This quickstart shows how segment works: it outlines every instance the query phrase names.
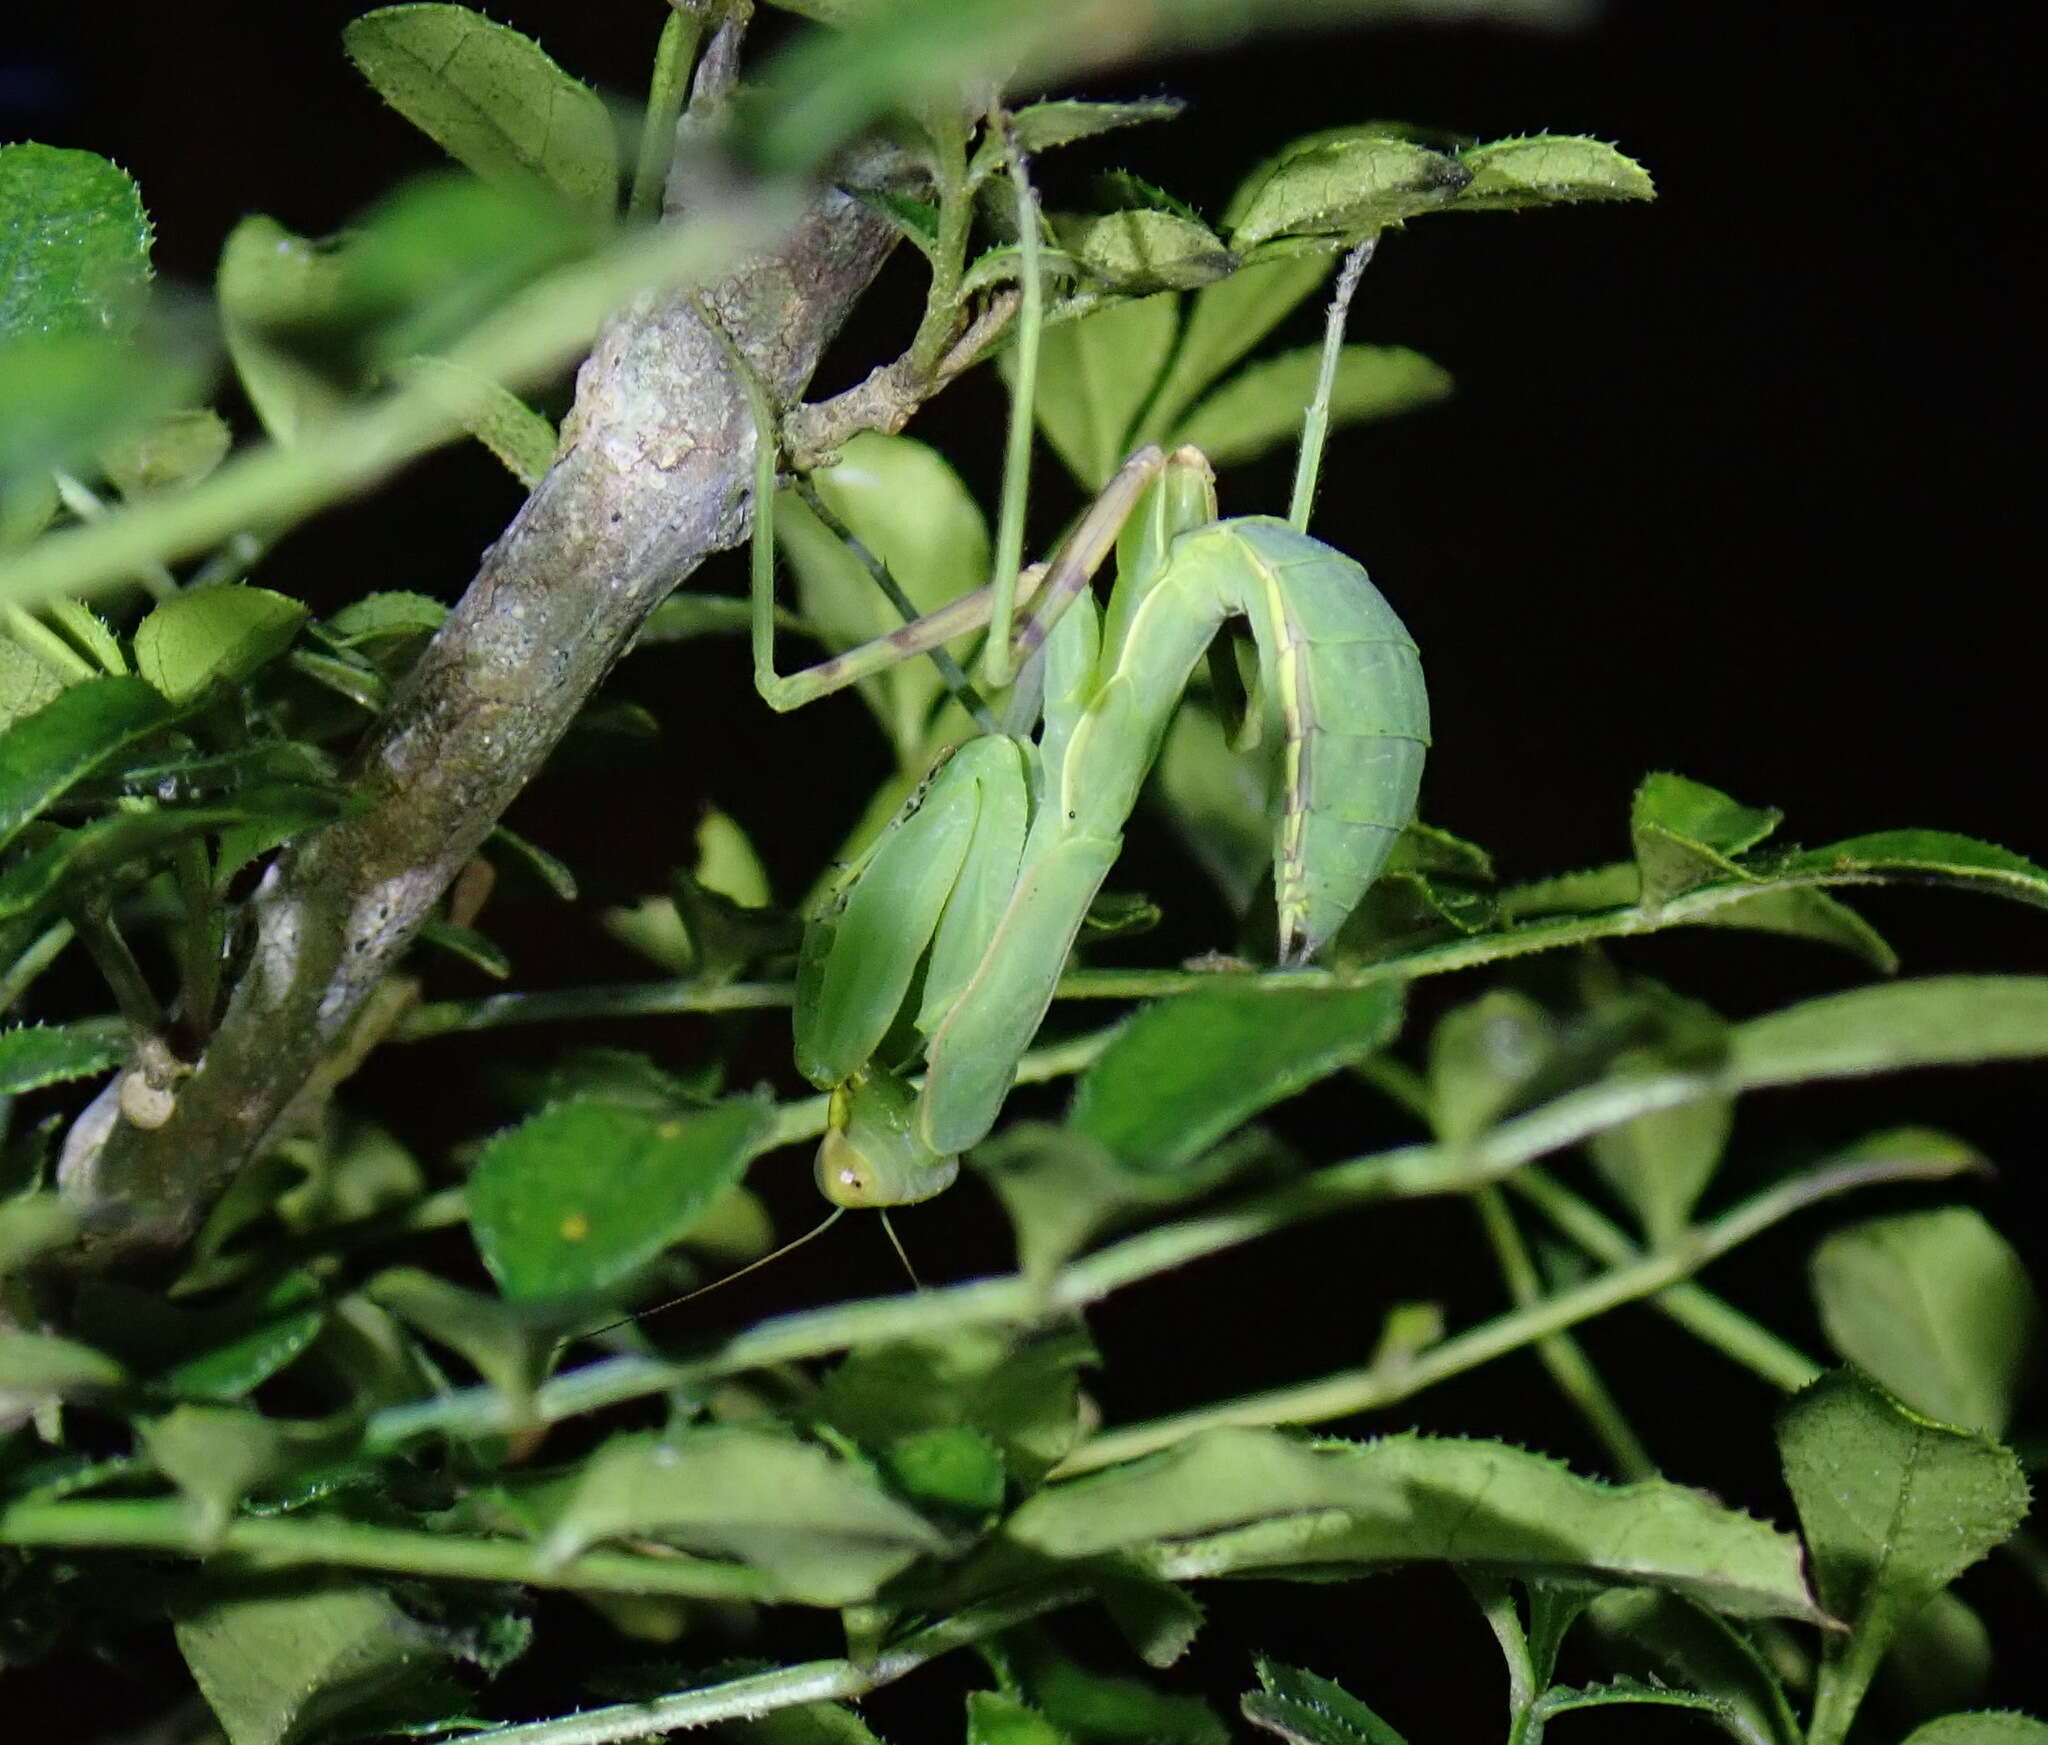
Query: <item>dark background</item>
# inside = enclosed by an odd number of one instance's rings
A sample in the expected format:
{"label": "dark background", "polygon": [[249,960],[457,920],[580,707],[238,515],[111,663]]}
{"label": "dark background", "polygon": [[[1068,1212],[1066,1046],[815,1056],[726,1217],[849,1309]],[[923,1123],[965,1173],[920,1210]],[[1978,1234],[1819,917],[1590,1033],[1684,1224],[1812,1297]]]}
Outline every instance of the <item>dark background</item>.
{"label": "dark background", "polygon": [[[1425,815],[1493,848],[1511,878],[1622,854],[1628,792],[1645,769],[1673,768],[1787,812],[1787,835],[1810,842],[1907,823],[1962,829],[2045,859],[2036,520],[2042,232],[2030,223],[2034,62],[1992,8],[1631,1],[1574,35],[1415,28],[1275,42],[1096,82],[1101,95],[1172,91],[1192,102],[1184,121],[1047,167],[1052,194],[1122,162],[1211,211],[1265,152],[1307,129],[1385,115],[1489,136],[1548,128],[1613,138],[1657,175],[1656,206],[1423,222],[1383,245],[1354,312],[1354,337],[1416,345],[1452,369],[1460,391],[1448,406],[1338,440],[1315,528],[1366,561],[1425,649],[1437,723]],[[435,152],[371,96],[338,49],[354,0],[44,9],[39,0],[0,29],[0,134],[103,150],[135,173],[156,221],[161,274],[203,288],[227,228],[256,210],[322,234]],[[737,643],[637,656],[614,685],[668,721],[665,743],[563,762],[512,817],[582,873],[592,903],[654,889],[708,800],[742,819],[792,896],[831,850],[883,762],[850,701],[778,721],[754,703]],[[1121,1421],[1362,1361],[1388,1302],[1431,1296],[1460,1324],[1496,1311],[1499,1294],[1462,1206],[1344,1219],[1134,1292],[1099,1314],[1106,1414]],[[1498,1681],[1483,1630],[1450,1579],[1422,1573],[1345,1589],[1227,1589],[1190,1677],[1221,1694],[1243,1688],[1246,1643],[1348,1679],[1417,1740],[1497,1739]],[[1743,1112],[1732,1186],[1806,1150],[1907,1118],[1952,1126],[2000,1160],[2001,1180],[1971,1192],[2043,1266],[2039,1069],[2005,1067],[1768,1098]],[[328,604],[378,586],[456,596],[518,497],[480,450],[437,456],[367,503],[330,513],[284,544],[259,580]],[[1593,1327],[1586,1340],[1669,1473],[1784,1520],[1767,1433],[1768,1391],[1640,1310]],[[1634,947],[1625,960],[1739,1016],[1856,979],[1856,966],[1814,948],[1708,933]],[[1882,893],[1865,903],[1916,972],[2048,969],[2048,916],[1950,893]],[[546,1054],[550,1038],[512,1034],[382,1056],[361,1092],[430,1155],[494,1123],[472,1069]],[[1523,1355],[1371,1423],[1505,1436],[1598,1468],[1599,1453]],[[641,85],[656,7],[504,0],[492,9],[591,81],[626,96]],[[626,978],[637,968],[588,926],[512,889],[486,917],[529,985]],[[1165,898],[1171,925],[1130,954],[1161,962],[1221,941],[1227,923],[1163,832],[1141,821],[1118,882]],[[719,1319],[891,1285],[879,1239],[844,1231],[725,1299]],[[1724,1263],[1711,1282],[1819,1350],[1801,1273],[1813,1219]],[[972,1187],[902,1221],[927,1275],[956,1278],[1003,1264],[994,1210]],[[977,378],[918,420],[993,501],[1001,395]],[[1354,1093],[1322,1093],[1298,1114],[1293,1136],[1325,1158],[1373,1148],[1402,1129]],[[901,343],[918,283],[902,261],[826,369],[838,387]],[[877,1722],[905,1741],[954,1737],[952,1666],[875,1700]],[[2019,1644],[2042,1615],[2009,1568],[1986,1567],[1967,1589]],[[115,1678],[43,1735],[85,1738],[114,1715],[146,1712]],[[591,1036],[687,1060],[705,1032],[666,1020]],[[1227,509],[1278,508],[1287,460],[1226,477]],[[2047,1695],[2025,1653],[2009,1657],[1993,1700],[2041,1706]],[[805,1171],[793,1156],[768,1167],[790,1228],[809,1215]],[[787,1078],[781,1031],[764,1024],[741,1042],[746,1069]],[[744,569],[727,559],[694,584],[740,591]],[[550,1609],[555,1644],[578,1641],[580,1613]],[[1425,1013],[1471,988],[1423,988]],[[449,970],[436,992],[482,991]]]}

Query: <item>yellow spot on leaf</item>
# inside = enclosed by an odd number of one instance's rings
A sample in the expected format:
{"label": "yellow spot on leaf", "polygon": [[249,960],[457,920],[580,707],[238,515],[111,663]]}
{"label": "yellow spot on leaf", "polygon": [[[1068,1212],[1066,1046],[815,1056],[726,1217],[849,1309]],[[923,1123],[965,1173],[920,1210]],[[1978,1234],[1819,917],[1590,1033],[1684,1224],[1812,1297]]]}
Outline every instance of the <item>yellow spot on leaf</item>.
{"label": "yellow spot on leaf", "polygon": [[683,1124],[677,1120],[671,1120],[662,1124],[657,1130],[657,1137],[664,1142],[672,1141],[679,1137],[683,1129]]}
{"label": "yellow spot on leaf", "polygon": [[590,1233],[590,1222],[584,1214],[578,1212],[570,1214],[563,1219],[560,1228],[560,1234],[563,1239],[570,1242],[579,1242],[587,1238]]}

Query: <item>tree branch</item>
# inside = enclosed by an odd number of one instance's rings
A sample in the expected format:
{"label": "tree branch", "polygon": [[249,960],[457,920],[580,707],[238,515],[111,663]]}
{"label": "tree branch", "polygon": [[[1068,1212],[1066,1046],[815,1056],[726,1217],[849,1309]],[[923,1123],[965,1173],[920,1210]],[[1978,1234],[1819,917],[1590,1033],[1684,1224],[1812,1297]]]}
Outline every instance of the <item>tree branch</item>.
{"label": "tree branch", "polygon": [[[344,1037],[353,1014],[395,963],[446,886],[544,760],[659,600],[705,557],[746,537],[753,427],[724,355],[696,310],[701,295],[782,404],[796,399],[824,348],[876,271],[892,240],[887,223],[841,193],[818,195],[780,240],[713,281],[635,304],[609,322],[584,365],[556,463],[505,532],[360,753],[355,780],[371,801],[366,812],[301,842],[270,870],[248,907],[251,950],[220,1026],[160,1127],[136,1128],[106,1096],[75,1123],[59,1170],[62,1192],[87,1220],[86,1265],[182,1242],[235,1172],[279,1130],[300,1087]],[[732,190],[699,181],[706,159],[683,151],[669,189],[668,212],[734,199]]]}

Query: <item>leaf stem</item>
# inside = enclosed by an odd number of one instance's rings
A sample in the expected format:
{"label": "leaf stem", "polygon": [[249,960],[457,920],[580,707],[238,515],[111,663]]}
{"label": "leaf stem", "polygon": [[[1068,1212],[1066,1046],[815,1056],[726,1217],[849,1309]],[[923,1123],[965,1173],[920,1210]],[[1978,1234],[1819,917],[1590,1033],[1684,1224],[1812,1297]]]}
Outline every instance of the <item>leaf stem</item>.
{"label": "leaf stem", "polygon": [[6,1013],[73,940],[76,930],[69,920],[60,920],[49,927],[31,943],[0,977],[0,1014]]}
{"label": "leaf stem", "polygon": [[[1556,1386],[1602,1444],[1618,1477],[1630,1481],[1654,1477],[1658,1467],[1578,1341],[1562,1332],[1535,1341],[1534,1352]],[[1514,1305],[1525,1310],[1543,1300],[1542,1280],[1500,1187],[1490,1186],[1475,1191],[1473,1203]]]}
{"label": "leaf stem", "polygon": [[1021,567],[1035,424],[1035,394],[1044,310],[1044,291],[1040,259],[1040,213],[1027,161],[1010,128],[1007,114],[998,108],[991,113],[989,126],[998,132],[1016,198],[1021,272],[1016,367],[1012,382],[993,575],[994,599],[982,660],[983,675],[993,687],[1006,687],[1014,680],[1012,638],[1017,583]]}
{"label": "leaf stem", "polygon": [[699,0],[670,0],[670,9],[658,41],[627,212],[629,220],[647,222],[659,217],[665,184],[674,149],[676,130],[704,31],[705,13]]}
{"label": "leaf stem", "polygon": [[1330,411],[1350,306],[1363,273],[1377,249],[1377,232],[1349,251],[1339,272],[1327,311],[1316,385],[1305,414],[1288,517],[1295,530],[1306,534],[1328,435]]}
{"label": "leaf stem", "polygon": [[72,918],[80,939],[92,957],[127,1022],[140,1035],[158,1035],[165,1029],[165,1014],[149,986],[131,950],[109,915],[93,904],[77,909]]}

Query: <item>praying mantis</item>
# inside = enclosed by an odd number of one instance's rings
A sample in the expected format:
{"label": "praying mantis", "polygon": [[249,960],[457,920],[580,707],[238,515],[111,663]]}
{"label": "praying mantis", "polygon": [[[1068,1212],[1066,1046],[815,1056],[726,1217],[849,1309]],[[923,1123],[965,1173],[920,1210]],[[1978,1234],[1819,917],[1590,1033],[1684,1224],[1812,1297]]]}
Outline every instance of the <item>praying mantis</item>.
{"label": "praying mantis", "polygon": [[[933,1197],[956,1179],[959,1155],[989,1133],[1048,1008],[1076,936],[1122,846],[1123,832],[1192,670],[1229,619],[1249,623],[1262,685],[1285,735],[1273,850],[1279,961],[1304,963],[1328,941],[1377,876],[1413,812],[1430,726],[1416,644],[1357,562],[1274,517],[1219,519],[1211,470],[1198,449],[1135,453],[1083,516],[1050,564],[1018,578],[1020,616],[1007,646],[1013,667],[1042,692],[1036,734],[984,733],[945,755],[876,843],[845,872],[805,931],[793,1020],[798,1069],[832,1096],[815,1170],[822,1194],[839,1207],[888,1207]],[[791,709],[987,624],[997,609],[991,586],[797,675],[774,671],[772,516],[756,529],[754,603],[756,686],[774,708]],[[1088,585],[1113,552],[1116,583],[1099,611]]]}

